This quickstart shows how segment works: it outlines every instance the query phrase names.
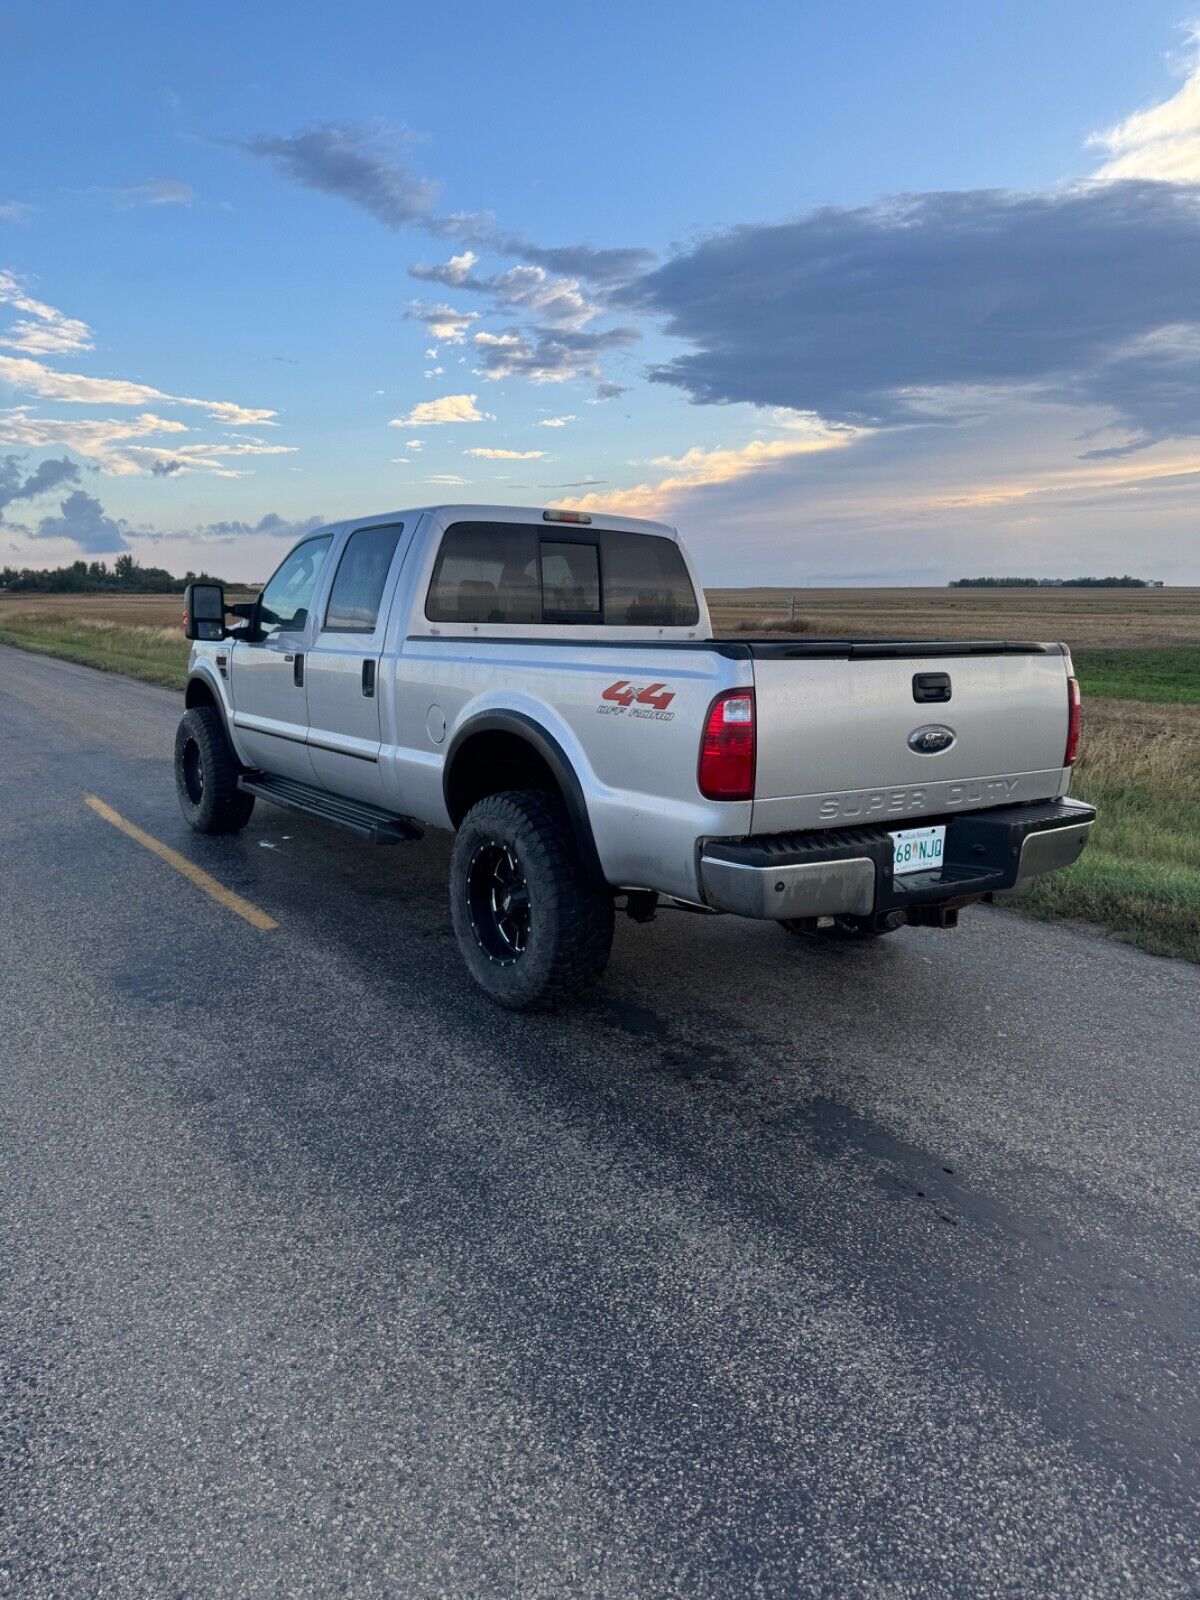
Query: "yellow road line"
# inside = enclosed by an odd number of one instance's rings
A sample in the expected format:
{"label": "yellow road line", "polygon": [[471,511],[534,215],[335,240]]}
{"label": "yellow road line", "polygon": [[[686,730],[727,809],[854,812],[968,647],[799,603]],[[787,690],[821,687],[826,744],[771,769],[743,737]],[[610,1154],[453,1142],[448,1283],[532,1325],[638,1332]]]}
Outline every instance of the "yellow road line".
{"label": "yellow road line", "polygon": [[260,909],[220,883],[185,857],[126,819],[121,814],[94,795],[87,794],[84,801],[95,813],[168,864],[211,898],[262,931],[277,930],[278,923]]}

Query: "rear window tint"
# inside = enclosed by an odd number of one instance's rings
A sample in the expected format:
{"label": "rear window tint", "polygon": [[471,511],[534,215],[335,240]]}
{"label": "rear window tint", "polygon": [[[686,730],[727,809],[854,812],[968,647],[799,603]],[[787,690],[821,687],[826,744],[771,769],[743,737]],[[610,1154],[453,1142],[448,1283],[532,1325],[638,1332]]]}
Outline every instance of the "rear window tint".
{"label": "rear window tint", "polygon": [[541,621],[541,595],[538,571],[538,530],[532,526],[484,523],[459,523],[447,530],[441,545],[426,604],[426,618],[435,621],[484,623],[525,623]]}
{"label": "rear window tint", "polygon": [[672,539],[634,533],[610,531],[601,535],[604,577],[604,618],[605,624],[675,626],[691,626],[699,621],[698,602],[679,547]]}
{"label": "rear window tint", "polygon": [[546,540],[540,542],[543,620],[569,622],[597,622],[601,621],[599,552],[596,544]]}
{"label": "rear window tint", "polygon": [[436,562],[424,611],[428,620],[479,624],[593,622],[629,626],[690,626],[699,621],[699,606],[677,543],[661,536],[589,529],[576,538],[530,525],[494,523],[458,523],[446,531]]}

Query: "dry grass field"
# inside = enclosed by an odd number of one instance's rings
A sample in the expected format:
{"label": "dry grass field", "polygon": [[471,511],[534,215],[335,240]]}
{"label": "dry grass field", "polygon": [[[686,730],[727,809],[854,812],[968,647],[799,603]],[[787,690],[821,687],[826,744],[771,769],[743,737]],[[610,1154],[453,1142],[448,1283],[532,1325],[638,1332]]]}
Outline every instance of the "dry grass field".
{"label": "dry grass field", "polygon": [[[707,596],[717,633],[767,633],[794,630],[800,637],[987,638],[1062,640],[1077,649],[1200,646],[1200,588],[1145,590],[988,589],[754,589],[708,589]],[[181,595],[65,595],[0,593],[0,625],[26,615],[46,615],[179,630],[182,614]],[[230,601],[250,599],[254,591],[230,592]],[[795,595],[795,622],[787,623]]]}
{"label": "dry grass field", "polygon": [[[1128,589],[980,589],[918,588],[796,589],[710,589],[706,592],[716,631],[728,633],[796,631],[800,637],[999,638],[1065,641],[1072,649],[1183,646],[1200,646],[1200,588]],[[795,595],[795,623],[788,627],[791,596]]]}
{"label": "dry grass field", "polygon": [[[22,594],[7,596],[0,593],[0,642],[101,668],[169,688],[184,687],[189,647],[182,631],[183,599],[181,595],[97,594],[89,595]],[[253,598],[251,593],[229,591],[230,601]]]}
{"label": "dry grass field", "polygon": [[[35,616],[52,614],[71,619],[85,619],[118,624],[172,629],[182,637],[183,596],[179,594],[22,594],[8,595],[0,592],[0,623],[29,615]],[[256,591],[235,591],[230,589],[226,596],[232,603],[251,599]]]}
{"label": "dry grass field", "polygon": [[[1128,590],[1051,590],[845,589],[797,590],[791,623],[791,589],[710,590],[709,600],[718,634],[793,632],[799,637],[996,638],[1062,640],[1071,646],[1084,692],[1084,741],[1073,792],[1097,805],[1101,818],[1089,848],[1074,869],[1039,881],[1022,903],[1034,915],[1085,920],[1158,953],[1200,961],[1200,589]],[[182,596],[123,596],[0,595],[0,640],[175,688],[183,687],[188,648],[181,631]]]}

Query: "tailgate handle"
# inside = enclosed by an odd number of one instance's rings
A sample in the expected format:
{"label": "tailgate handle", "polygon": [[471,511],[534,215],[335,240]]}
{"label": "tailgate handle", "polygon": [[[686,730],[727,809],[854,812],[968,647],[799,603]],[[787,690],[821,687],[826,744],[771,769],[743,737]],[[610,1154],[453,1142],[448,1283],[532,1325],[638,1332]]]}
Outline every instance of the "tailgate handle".
{"label": "tailgate handle", "polygon": [[942,672],[916,673],[913,678],[913,698],[917,704],[942,703],[950,701],[952,692],[949,674]]}

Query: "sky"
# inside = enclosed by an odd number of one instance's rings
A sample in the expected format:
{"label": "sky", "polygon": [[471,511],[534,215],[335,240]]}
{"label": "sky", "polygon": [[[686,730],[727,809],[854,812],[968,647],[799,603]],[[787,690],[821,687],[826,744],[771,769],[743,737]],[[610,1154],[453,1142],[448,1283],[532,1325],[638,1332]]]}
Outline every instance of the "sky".
{"label": "sky", "polygon": [[1197,18],[1156,0],[1024,0],[832,7],[768,0],[739,10],[726,4],[364,5],[0,3],[0,565],[50,566],[131,552],[144,563],[264,580],[298,534],[325,521],[438,502],[555,505],[663,519],[681,528],[708,584],[939,584],[961,575],[1133,574],[1200,585],[1200,48]]}

